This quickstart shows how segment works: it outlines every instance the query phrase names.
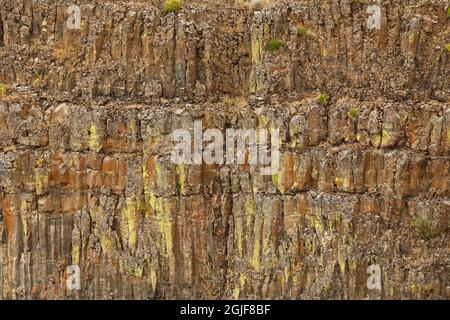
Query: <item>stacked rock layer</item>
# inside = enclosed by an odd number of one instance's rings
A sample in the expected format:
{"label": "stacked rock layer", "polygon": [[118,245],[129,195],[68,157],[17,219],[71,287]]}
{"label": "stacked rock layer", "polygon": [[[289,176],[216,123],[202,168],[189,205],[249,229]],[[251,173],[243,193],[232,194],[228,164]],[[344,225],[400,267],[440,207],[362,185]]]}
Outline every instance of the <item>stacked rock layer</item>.
{"label": "stacked rock layer", "polygon": [[[80,29],[68,28],[70,1],[2,0],[0,10],[0,299],[222,299],[356,299],[397,299],[450,298],[450,86],[450,20],[447,1],[264,1],[259,4],[185,1],[180,11],[165,13],[159,1],[76,1],[81,10]],[[175,164],[170,158],[175,146],[172,134],[177,129],[193,130],[194,123],[201,121],[204,129],[261,129],[280,132],[279,172],[262,176],[259,166],[248,164]],[[81,290],[71,290],[67,285],[67,266],[79,266]],[[381,6],[381,28],[370,29],[367,24],[369,5]],[[368,287],[368,267],[376,265],[381,269],[381,288]],[[281,44],[279,50],[269,50],[267,43],[276,40]]]}

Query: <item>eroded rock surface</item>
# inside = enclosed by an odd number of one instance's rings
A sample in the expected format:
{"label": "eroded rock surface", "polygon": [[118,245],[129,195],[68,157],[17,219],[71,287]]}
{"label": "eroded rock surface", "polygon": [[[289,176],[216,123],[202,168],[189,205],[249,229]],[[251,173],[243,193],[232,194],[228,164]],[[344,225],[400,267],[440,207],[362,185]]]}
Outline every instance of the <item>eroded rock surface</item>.
{"label": "eroded rock surface", "polygon": [[[159,1],[77,1],[81,9],[81,29],[67,29],[67,7],[71,1],[25,1],[1,0],[0,13],[0,299],[97,299],[220,298],[253,299],[450,298],[449,244],[450,208],[450,50],[450,18],[446,16],[447,1],[382,1],[381,29],[369,30],[366,23],[370,1],[265,1],[260,4],[186,1],[179,12],[164,14]],[[263,177],[256,165],[175,164],[169,159],[175,144],[171,135],[178,128],[192,129],[195,121],[202,121],[204,129],[280,129],[281,152],[279,173]],[[81,271],[81,291],[66,288],[67,266],[78,265]],[[379,265],[382,271],[382,290],[368,290],[368,266]],[[282,44],[280,50],[267,51],[266,43],[277,38]],[[328,102],[316,98],[319,93],[326,94]]]}

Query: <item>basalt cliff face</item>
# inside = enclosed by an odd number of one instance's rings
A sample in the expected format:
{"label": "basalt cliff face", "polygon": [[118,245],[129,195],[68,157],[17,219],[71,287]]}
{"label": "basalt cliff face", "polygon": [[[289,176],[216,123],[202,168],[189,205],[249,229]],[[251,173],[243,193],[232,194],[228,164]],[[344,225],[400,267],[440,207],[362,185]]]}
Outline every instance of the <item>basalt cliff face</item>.
{"label": "basalt cliff face", "polygon": [[[165,12],[161,1],[100,1],[0,0],[0,299],[325,299],[450,299],[450,14],[448,1],[393,0],[263,1],[253,4],[248,1],[184,1],[180,10]],[[178,129],[192,129],[199,120],[205,129],[279,129],[280,151],[279,172],[264,176],[256,164],[175,164],[170,158],[175,145],[171,134]],[[80,267],[80,290],[67,286],[68,266]],[[70,28],[68,6],[75,4],[80,8],[80,28]],[[379,288],[368,285],[372,265],[381,272]],[[370,25],[371,5],[380,8],[379,26]]]}

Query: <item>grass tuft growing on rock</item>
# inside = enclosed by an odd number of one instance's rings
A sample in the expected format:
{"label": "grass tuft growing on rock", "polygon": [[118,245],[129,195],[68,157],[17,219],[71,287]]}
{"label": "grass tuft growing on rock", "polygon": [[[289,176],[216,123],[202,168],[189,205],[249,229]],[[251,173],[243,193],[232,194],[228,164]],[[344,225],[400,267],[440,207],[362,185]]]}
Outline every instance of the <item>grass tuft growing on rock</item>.
{"label": "grass tuft growing on rock", "polygon": [[277,39],[272,39],[267,43],[266,48],[269,51],[275,51],[280,49],[282,45],[281,41]]}
{"label": "grass tuft growing on rock", "polygon": [[448,9],[447,7],[446,15],[449,19],[450,17],[450,6]]}
{"label": "grass tuft growing on rock", "polygon": [[445,49],[449,52],[450,52],[450,43],[445,45]]}
{"label": "grass tuft growing on rock", "polygon": [[326,105],[328,103],[329,99],[328,95],[321,93],[317,98],[317,102],[321,105]]}
{"label": "grass tuft growing on rock", "polygon": [[181,4],[182,6],[181,0],[166,0],[163,7],[164,11],[167,13],[178,11],[180,8],[181,10]]}
{"label": "grass tuft growing on rock", "polygon": [[358,118],[359,114],[359,110],[356,108],[350,108],[348,112],[348,116],[353,119]]}
{"label": "grass tuft growing on rock", "polygon": [[418,235],[420,239],[427,241],[431,240],[435,235],[435,230],[431,223],[426,217],[422,216],[416,218],[415,223],[415,227]]}
{"label": "grass tuft growing on rock", "polygon": [[302,26],[301,26],[299,27],[298,28],[298,34],[302,36],[304,36],[308,35],[308,29],[306,27]]}

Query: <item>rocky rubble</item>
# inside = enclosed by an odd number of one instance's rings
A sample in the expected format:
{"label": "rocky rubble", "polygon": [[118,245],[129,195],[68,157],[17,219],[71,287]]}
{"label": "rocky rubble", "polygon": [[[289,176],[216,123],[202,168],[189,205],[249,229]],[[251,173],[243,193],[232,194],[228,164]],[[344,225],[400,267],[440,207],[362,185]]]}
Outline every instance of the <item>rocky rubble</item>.
{"label": "rocky rubble", "polygon": [[[0,298],[7,299],[216,299],[223,298],[246,299],[356,299],[449,299],[450,151],[449,54],[444,45],[450,41],[450,19],[445,16],[446,1],[382,1],[382,29],[367,30],[366,1],[283,1],[253,5],[243,1],[227,3],[186,1],[179,12],[164,14],[158,1],[78,1],[82,15],[80,31],[66,28],[68,1],[1,1],[0,6],[0,94]],[[281,152],[279,173],[269,176],[262,176],[257,165],[175,164],[169,159],[174,146],[171,132],[182,127],[192,131],[194,121],[202,121],[204,129],[280,129]],[[366,285],[368,266],[376,264],[382,269],[382,290],[370,290]],[[78,265],[81,271],[81,291],[66,288],[67,266]],[[281,48],[272,52],[265,47],[269,39],[280,39]],[[327,95],[327,100],[316,99],[319,92]]]}

